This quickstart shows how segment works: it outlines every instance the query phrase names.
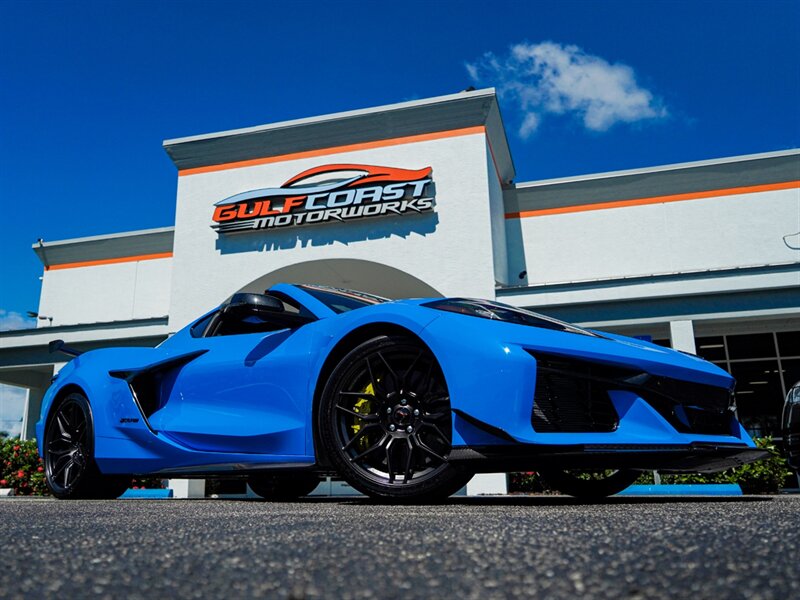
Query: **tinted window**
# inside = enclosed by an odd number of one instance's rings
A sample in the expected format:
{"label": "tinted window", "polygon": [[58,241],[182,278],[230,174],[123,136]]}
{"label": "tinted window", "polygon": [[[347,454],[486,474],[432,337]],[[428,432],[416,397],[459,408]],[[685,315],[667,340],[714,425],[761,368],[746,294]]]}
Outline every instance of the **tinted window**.
{"label": "tinted window", "polygon": [[727,336],[729,359],[772,357],[776,355],[776,349],[774,339],[772,333],[762,333],[760,334],[732,335]]}
{"label": "tinted window", "polygon": [[217,311],[211,313],[197,322],[192,326],[190,330],[191,336],[196,338],[203,337],[210,323],[217,313]]}
{"label": "tinted window", "polygon": [[800,382],[800,359],[783,359],[781,363],[783,374],[784,386],[787,392],[791,389],[794,384]]}
{"label": "tinted window", "polygon": [[726,357],[724,339],[722,336],[714,336],[712,337],[706,337],[696,338],[695,343],[697,351],[697,355],[707,360],[713,361],[718,360],[725,360]]}
{"label": "tinted window", "polygon": [[227,315],[220,319],[212,335],[218,336],[236,335],[258,333],[266,333],[283,329],[287,329],[287,325],[282,323],[278,323],[272,320],[250,315],[242,318],[237,316]]}
{"label": "tinted window", "polygon": [[294,314],[303,316],[313,320],[315,320],[314,315],[306,308],[300,304],[294,299],[284,293],[276,291],[267,291],[265,294],[281,300],[284,306],[284,311],[289,314]]}
{"label": "tinted window", "polygon": [[341,289],[329,287],[305,285],[300,285],[299,287],[324,304],[333,311],[340,314],[352,310],[389,301],[388,299],[357,291]]}
{"label": "tinted window", "polygon": [[796,356],[800,357],[800,331],[793,331],[791,332],[781,332],[777,333],[777,338],[781,356]]}
{"label": "tinted window", "polygon": [[739,418],[744,427],[753,435],[758,437],[780,432],[779,418],[783,405],[783,395],[777,359],[739,362],[731,363],[731,373],[737,381],[735,391]]}

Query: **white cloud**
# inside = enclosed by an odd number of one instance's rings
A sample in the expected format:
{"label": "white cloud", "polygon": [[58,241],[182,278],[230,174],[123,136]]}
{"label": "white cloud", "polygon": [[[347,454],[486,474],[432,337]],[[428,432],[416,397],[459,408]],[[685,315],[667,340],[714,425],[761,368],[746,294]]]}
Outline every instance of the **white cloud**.
{"label": "white cloud", "polygon": [[8,311],[4,309],[0,309],[0,331],[7,331],[21,329],[33,328],[36,324],[36,320],[30,318],[15,311]]}
{"label": "white cloud", "polygon": [[585,128],[594,131],[605,131],[616,124],[663,118],[667,116],[667,110],[651,92],[639,86],[633,68],[623,64],[612,64],[600,57],[588,54],[575,45],[563,45],[552,42],[543,42],[536,44],[523,43],[512,46],[506,56],[499,57],[492,53],[487,53],[479,60],[465,65],[469,76],[475,83],[495,85],[502,96],[511,100],[524,115],[518,134],[525,139],[537,130],[544,116],[550,114],[570,114],[580,119]]}
{"label": "white cloud", "polygon": [[534,112],[529,112],[524,116],[523,121],[519,129],[519,135],[524,139],[526,139],[532,135],[538,128],[541,120],[538,114]]}

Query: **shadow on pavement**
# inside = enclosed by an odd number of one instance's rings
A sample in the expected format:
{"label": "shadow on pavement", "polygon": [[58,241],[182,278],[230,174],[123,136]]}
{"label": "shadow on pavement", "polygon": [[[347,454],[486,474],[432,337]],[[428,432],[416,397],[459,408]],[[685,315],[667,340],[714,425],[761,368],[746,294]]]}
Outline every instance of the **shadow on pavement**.
{"label": "shadow on pavement", "polygon": [[[418,505],[445,506],[582,506],[593,505],[653,505],[699,503],[738,503],[769,502],[773,500],[773,496],[668,496],[616,497],[594,500],[579,499],[565,496],[553,495],[529,496],[521,495],[508,496],[452,497],[444,501],[417,503]],[[407,505],[415,503],[383,501],[358,496],[356,497],[309,497],[291,501],[297,503],[314,504],[318,503],[356,505]],[[215,501],[232,502],[275,502],[254,498],[220,498]]]}

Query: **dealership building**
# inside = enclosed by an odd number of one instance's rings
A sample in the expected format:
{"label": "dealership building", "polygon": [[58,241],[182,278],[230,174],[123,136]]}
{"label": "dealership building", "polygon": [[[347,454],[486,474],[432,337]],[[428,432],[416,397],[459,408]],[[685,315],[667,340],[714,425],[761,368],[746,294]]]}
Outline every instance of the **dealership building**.
{"label": "dealership building", "polygon": [[[777,434],[784,392],[800,377],[800,151],[793,150],[531,182],[517,182],[496,93],[489,89],[163,142],[178,177],[174,227],[36,243],[33,248],[43,266],[38,329],[0,332],[0,381],[30,390],[23,432],[31,437],[44,391],[64,357],[48,354],[47,343],[56,337],[79,349],[124,345],[155,345],[237,291],[262,291],[277,282],[310,282],[357,289],[389,297],[458,296],[489,298],[595,328],[648,338],[710,359],[735,375],[740,419],[753,435]],[[365,178],[357,190],[325,187],[358,177]],[[404,183],[369,188],[370,178],[388,179]]]}

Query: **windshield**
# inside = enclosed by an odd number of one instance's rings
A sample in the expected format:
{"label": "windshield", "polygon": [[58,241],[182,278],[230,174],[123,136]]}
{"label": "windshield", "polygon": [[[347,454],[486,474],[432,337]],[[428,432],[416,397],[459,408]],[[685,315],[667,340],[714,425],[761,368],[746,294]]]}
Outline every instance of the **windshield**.
{"label": "windshield", "polygon": [[335,312],[339,314],[356,309],[381,303],[388,302],[389,299],[362,292],[351,290],[324,286],[303,284],[297,286],[314,297]]}

